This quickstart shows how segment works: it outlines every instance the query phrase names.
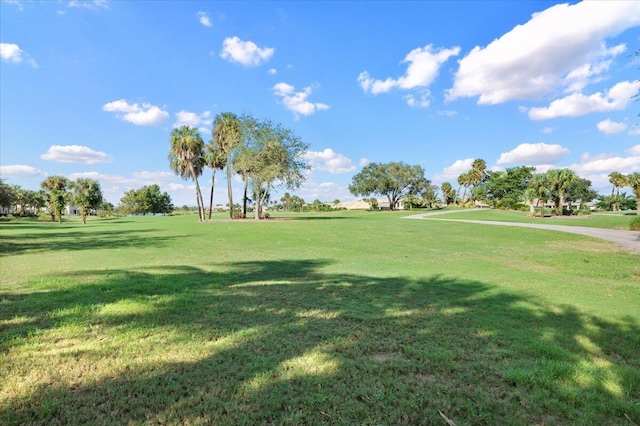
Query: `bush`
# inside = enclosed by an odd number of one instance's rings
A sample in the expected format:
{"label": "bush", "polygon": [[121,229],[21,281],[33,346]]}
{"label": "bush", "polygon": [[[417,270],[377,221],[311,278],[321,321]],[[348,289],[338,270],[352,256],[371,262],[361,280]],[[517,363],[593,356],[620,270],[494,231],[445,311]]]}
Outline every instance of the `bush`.
{"label": "bush", "polygon": [[640,216],[636,216],[638,217],[633,218],[630,223],[630,229],[634,231],[640,231]]}

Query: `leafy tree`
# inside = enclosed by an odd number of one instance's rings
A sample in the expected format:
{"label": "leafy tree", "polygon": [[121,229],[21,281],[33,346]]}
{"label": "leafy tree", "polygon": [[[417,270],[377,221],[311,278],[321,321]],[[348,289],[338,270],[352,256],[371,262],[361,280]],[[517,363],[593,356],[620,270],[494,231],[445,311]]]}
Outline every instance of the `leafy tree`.
{"label": "leafy tree", "polygon": [[366,166],[352,178],[352,182],[349,186],[350,192],[356,196],[365,196],[378,194],[382,196],[386,196],[389,202],[390,209],[394,210],[399,200],[411,194],[413,195],[418,194],[430,183],[424,176],[424,171],[421,166],[411,166],[402,162],[391,162],[389,163],[371,163]]}
{"label": "leafy tree", "polygon": [[73,201],[76,205],[79,208],[83,224],[86,224],[86,219],[88,214],[91,209],[98,209],[103,201],[103,195],[98,181],[84,178],[78,178],[75,182],[71,182],[70,186],[73,191]]}
{"label": "leafy tree", "polygon": [[243,116],[245,140],[239,158],[243,169],[247,171],[247,175],[252,189],[255,205],[255,219],[260,219],[260,214],[265,197],[276,186],[283,186],[289,189],[297,189],[306,178],[304,172],[310,168],[303,155],[308,148],[308,144],[304,142],[290,130],[268,120],[259,121],[250,116]]}
{"label": "leafy tree", "polygon": [[16,198],[15,188],[7,184],[0,178],[0,207],[3,209],[10,209],[14,203]]}
{"label": "leafy tree", "polygon": [[291,197],[291,209],[295,211],[298,211],[302,212],[305,204],[305,200],[300,197],[295,195]]}
{"label": "leafy tree", "polygon": [[197,178],[202,174],[205,163],[204,154],[204,143],[197,129],[194,127],[184,125],[178,128],[174,128],[171,134],[170,141],[171,144],[169,156],[170,164],[171,169],[185,180],[192,179],[195,181],[199,218],[200,221],[205,221],[204,204],[200,187]]}
{"label": "leafy tree", "polygon": [[636,199],[637,209],[637,215],[640,216],[640,172],[635,172],[627,175],[627,184],[632,190],[634,194]]}
{"label": "leafy tree", "polygon": [[588,202],[596,199],[598,195],[596,191],[591,187],[591,181],[586,179],[577,177],[570,184],[567,189],[565,200],[571,202]]}
{"label": "leafy tree", "polygon": [[422,204],[422,200],[419,198],[414,194],[408,194],[403,200],[404,207],[409,209],[410,210],[414,207],[420,207]]}
{"label": "leafy tree", "polygon": [[226,158],[224,153],[213,139],[205,146],[205,164],[212,169],[211,187],[209,205],[209,212],[208,219],[211,220],[213,207],[213,201],[215,181],[216,170],[223,170],[226,163]]}
{"label": "leafy tree", "polygon": [[232,166],[234,152],[241,143],[243,138],[242,133],[242,125],[239,119],[235,114],[226,112],[217,115],[213,122],[213,141],[222,152],[225,159],[227,179],[227,183],[230,218],[234,219],[233,212],[234,209],[232,187]]}
{"label": "leafy tree", "polygon": [[292,202],[292,196],[288,193],[290,192],[285,192],[285,194],[281,198],[280,200],[283,204],[283,206],[286,211],[290,211],[291,210]]}
{"label": "leafy tree", "polygon": [[441,189],[436,185],[427,185],[421,195],[421,204],[426,207],[431,208],[437,203],[439,202],[438,194],[438,190]]}
{"label": "leafy tree", "polygon": [[502,172],[495,172],[491,171],[487,172],[487,176],[485,181],[481,186],[485,189],[487,199],[491,204],[495,206],[499,204],[504,205],[513,205],[519,200],[523,199],[523,191],[527,188],[535,170],[535,167],[519,166],[520,167],[509,168]]}
{"label": "leafy tree", "polygon": [[125,214],[167,214],[173,211],[173,207],[170,196],[165,192],[160,193],[160,188],[156,183],[148,186],[144,186],[137,190],[133,189],[126,191],[120,202],[119,211]]}
{"label": "leafy tree", "polygon": [[46,178],[41,184],[42,189],[45,191],[47,198],[47,206],[52,217],[52,220],[57,221],[61,224],[62,218],[62,214],[66,205],[69,201],[69,194],[67,190],[69,183],[68,179],[59,175],[55,175]]}

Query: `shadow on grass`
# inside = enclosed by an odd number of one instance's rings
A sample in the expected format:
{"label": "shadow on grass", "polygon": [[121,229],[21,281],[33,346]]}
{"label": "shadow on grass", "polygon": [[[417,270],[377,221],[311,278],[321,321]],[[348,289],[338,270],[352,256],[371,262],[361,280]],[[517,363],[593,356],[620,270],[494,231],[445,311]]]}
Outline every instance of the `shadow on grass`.
{"label": "shadow on grass", "polygon": [[51,227],[45,228],[34,225],[34,229],[42,229],[42,232],[30,232],[17,235],[0,234],[0,256],[63,250],[68,251],[85,250],[103,248],[115,249],[129,247],[140,247],[144,246],[153,247],[164,246],[176,237],[145,236],[158,231],[153,229],[119,230],[100,230],[95,226],[84,229],[76,227],[68,228],[78,230],[57,230]]}
{"label": "shadow on grass", "polygon": [[[437,275],[418,280],[324,273],[328,260],[241,262],[217,265],[214,272],[192,267],[168,267],[161,271],[94,271],[85,274],[100,277],[93,282],[46,292],[26,294],[2,294],[0,359],[12,363],[12,354],[40,347],[43,364],[59,369],[13,393],[0,387],[0,423],[121,423],[308,424],[443,424],[437,409],[459,424],[622,424],[629,419],[640,421],[640,326],[633,320],[614,322],[584,314],[570,307],[548,307],[519,295],[502,292],[480,281],[464,281]],[[0,373],[15,376],[32,368],[29,364],[13,367],[9,364]],[[78,380],[87,369],[102,372],[92,380]],[[65,335],[68,326],[74,326],[75,334]]]}

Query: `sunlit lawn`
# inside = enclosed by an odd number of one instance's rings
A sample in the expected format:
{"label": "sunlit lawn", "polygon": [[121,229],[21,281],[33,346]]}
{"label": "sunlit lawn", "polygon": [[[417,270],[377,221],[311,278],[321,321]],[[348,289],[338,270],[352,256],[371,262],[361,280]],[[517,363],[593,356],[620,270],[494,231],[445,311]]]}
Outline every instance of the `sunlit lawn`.
{"label": "sunlit lawn", "polygon": [[407,213],[339,212],[328,214],[290,214],[264,222],[218,220],[200,224],[195,216],[120,218],[56,224],[24,220],[0,221],[0,424],[138,424],[142,423],[233,424],[447,424],[438,410],[458,425],[558,424],[631,425],[640,421],[640,257],[605,241],[570,234],[522,228],[487,227],[464,223],[399,219]]}
{"label": "sunlit lawn", "polygon": [[442,217],[448,219],[468,219],[515,222],[533,223],[590,227],[629,230],[631,220],[636,217],[635,211],[620,212],[615,214],[609,213],[595,213],[588,215],[562,216],[552,216],[551,209],[546,209],[547,216],[543,218],[539,216],[535,217],[530,217],[528,211],[512,211],[493,209],[485,209],[481,210],[459,210],[450,216]]}

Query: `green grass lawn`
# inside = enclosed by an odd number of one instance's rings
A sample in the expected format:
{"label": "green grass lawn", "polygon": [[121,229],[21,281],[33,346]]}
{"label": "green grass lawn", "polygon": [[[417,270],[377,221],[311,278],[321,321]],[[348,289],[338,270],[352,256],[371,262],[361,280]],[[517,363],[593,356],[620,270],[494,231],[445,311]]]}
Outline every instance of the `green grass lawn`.
{"label": "green grass lawn", "polygon": [[[576,216],[564,216],[530,217],[528,211],[508,211],[496,209],[483,209],[481,210],[456,210],[452,215],[434,217],[434,219],[440,218],[447,219],[462,219],[500,221],[510,222],[533,223],[590,227],[629,230],[631,220],[636,217],[634,212],[611,214],[594,213],[590,215]],[[547,214],[551,213],[547,208]]]}
{"label": "green grass lawn", "polygon": [[407,212],[337,212],[324,214],[290,214],[262,222],[218,220],[199,224],[195,216],[117,218],[58,224],[25,220],[0,221],[0,424],[342,424],[446,424],[438,409],[458,425],[562,424],[631,425],[640,423],[640,257],[605,241],[571,234],[524,228],[493,228],[464,223],[399,219]]}

